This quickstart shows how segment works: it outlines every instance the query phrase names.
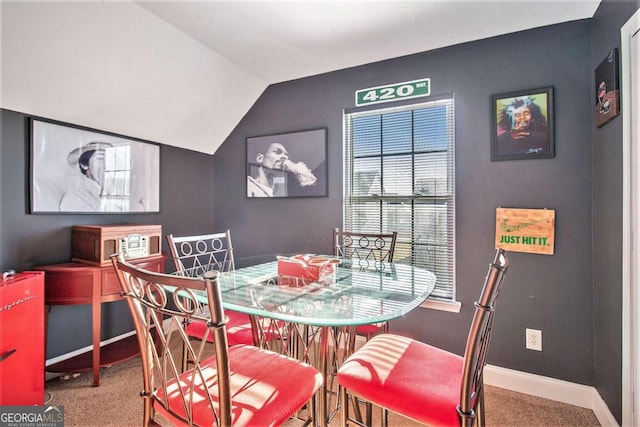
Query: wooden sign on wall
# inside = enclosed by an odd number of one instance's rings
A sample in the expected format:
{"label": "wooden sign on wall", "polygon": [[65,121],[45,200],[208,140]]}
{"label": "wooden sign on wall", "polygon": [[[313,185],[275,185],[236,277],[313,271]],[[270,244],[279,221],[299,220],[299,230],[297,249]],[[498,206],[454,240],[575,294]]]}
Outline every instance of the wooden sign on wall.
{"label": "wooden sign on wall", "polygon": [[555,210],[543,209],[524,209],[496,208],[496,226],[495,243],[496,249],[500,248],[509,251],[553,255],[554,251],[555,219]]}

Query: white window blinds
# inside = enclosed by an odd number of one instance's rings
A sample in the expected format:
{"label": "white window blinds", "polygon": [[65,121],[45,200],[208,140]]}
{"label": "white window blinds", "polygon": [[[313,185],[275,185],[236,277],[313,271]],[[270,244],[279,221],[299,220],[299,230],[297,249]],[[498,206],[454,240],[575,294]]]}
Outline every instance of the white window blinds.
{"label": "white window blinds", "polygon": [[361,112],[346,112],[344,119],[344,143],[345,151],[344,174],[344,229],[348,231],[371,232],[399,232],[393,261],[424,267],[437,275],[437,285],[432,297],[447,299],[455,299],[454,260],[455,195],[454,176],[454,101],[450,98],[415,105]]}

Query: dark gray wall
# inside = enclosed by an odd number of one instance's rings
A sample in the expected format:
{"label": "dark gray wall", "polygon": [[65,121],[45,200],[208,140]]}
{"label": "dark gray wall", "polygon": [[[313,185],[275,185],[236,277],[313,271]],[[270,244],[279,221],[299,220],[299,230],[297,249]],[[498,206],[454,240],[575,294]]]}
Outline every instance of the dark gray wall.
{"label": "dark gray wall", "polygon": [[[1,110],[1,122],[0,157],[2,161],[0,176],[1,215],[0,220],[0,270],[14,269],[18,271],[27,270],[35,266],[69,261],[71,257],[71,229],[72,225],[131,223],[162,225],[163,234],[191,234],[207,232],[213,228],[213,198],[210,190],[213,183],[213,156],[161,145],[161,200],[160,213],[127,215],[71,215],[29,214],[29,148],[28,116],[16,112]],[[52,306],[49,317],[47,359],[91,345],[91,321],[90,306]],[[103,339],[118,335],[133,329],[126,306],[123,302],[103,304]]]}
{"label": "dark gray wall", "polygon": [[[592,287],[592,210],[591,97],[592,73],[589,19],[503,36],[270,86],[214,156],[215,184],[214,195],[225,200],[215,206],[215,228],[232,228],[236,250],[249,254],[264,251],[329,252],[332,227],[342,226],[342,109],[354,107],[354,92],[358,89],[429,77],[433,96],[454,93],[456,111],[457,297],[463,303],[461,315],[421,309],[392,324],[392,328],[462,354],[473,308],[494,250],[495,214],[496,207],[547,208],[556,209],[556,243],[554,256],[511,253],[511,268],[501,296],[489,360],[492,364],[593,386]],[[245,194],[245,141],[247,137],[327,126],[329,142],[329,197],[313,199],[246,199]],[[554,86],[556,158],[497,162],[490,161],[491,95],[510,91]],[[525,349],[525,328],[543,329],[543,353]]]}
{"label": "dark gray wall", "polygon": [[[622,368],[622,238],[623,234],[622,223],[622,116],[626,113],[622,111],[621,115],[601,128],[596,128],[592,121],[593,177],[593,229],[594,251],[594,314],[593,318],[594,352],[594,384],[620,424],[622,420],[622,380],[621,376]],[[620,29],[640,6],[640,1],[614,1],[606,0],[600,6],[592,21],[592,59],[591,68],[594,70],[612,48],[620,48]],[[592,100],[595,100],[595,92],[592,88]]]}

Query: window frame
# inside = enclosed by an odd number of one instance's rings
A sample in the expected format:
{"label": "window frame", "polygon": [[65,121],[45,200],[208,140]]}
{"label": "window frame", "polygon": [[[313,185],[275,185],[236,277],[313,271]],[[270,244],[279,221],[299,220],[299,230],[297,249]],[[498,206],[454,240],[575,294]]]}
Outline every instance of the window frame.
{"label": "window frame", "polygon": [[[353,200],[377,202],[380,206],[380,232],[397,230],[386,230],[383,210],[386,202],[394,200],[411,200],[410,240],[402,242],[399,237],[398,244],[404,244],[410,247],[411,264],[415,262],[415,228],[414,219],[416,211],[416,203],[430,202],[432,205],[437,198],[445,201],[447,223],[445,227],[447,255],[450,259],[446,265],[448,281],[442,289],[448,292],[440,296],[431,296],[421,306],[448,311],[459,312],[461,304],[456,301],[456,274],[455,249],[456,235],[455,226],[456,220],[455,195],[455,101],[453,94],[437,97],[433,97],[421,102],[407,102],[390,106],[372,106],[343,110],[343,229],[349,231],[353,227],[351,208]],[[354,196],[356,186],[353,179],[355,175],[354,163],[358,156],[354,154],[353,142],[355,133],[353,121],[357,117],[380,116],[380,135],[384,133],[383,115],[410,111],[412,119],[410,127],[411,141],[411,166],[412,194],[394,195],[385,195],[382,183],[379,195]],[[416,150],[416,126],[413,120],[416,111],[442,107],[446,108],[445,124],[446,130],[446,150],[431,150],[432,154],[438,151],[446,153],[446,195],[437,194],[433,195],[416,194],[415,159],[417,155],[424,154],[424,150]],[[385,153],[381,138],[379,154],[380,164],[380,179],[384,184],[384,158],[390,158],[396,154]]]}

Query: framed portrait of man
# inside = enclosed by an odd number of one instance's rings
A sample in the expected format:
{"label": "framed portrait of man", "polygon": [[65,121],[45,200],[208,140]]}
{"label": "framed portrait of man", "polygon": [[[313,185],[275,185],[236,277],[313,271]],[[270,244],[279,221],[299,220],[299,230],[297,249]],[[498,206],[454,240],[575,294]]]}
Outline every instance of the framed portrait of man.
{"label": "framed portrait of man", "polygon": [[159,212],[160,147],[156,144],[115,134],[49,120],[32,118],[30,122],[31,130],[31,190],[30,213],[80,213],[87,214]]}
{"label": "framed portrait of man", "polygon": [[246,167],[247,177],[247,198],[254,198],[324,197],[328,195],[327,186],[327,128],[316,129],[247,138],[247,163]]}
{"label": "framed portrait of man", "polygon": [[555,157],[553,107],[553,87],[535,89],[492,95],[492,127],[491,160],[506,160],[548,158]]}

